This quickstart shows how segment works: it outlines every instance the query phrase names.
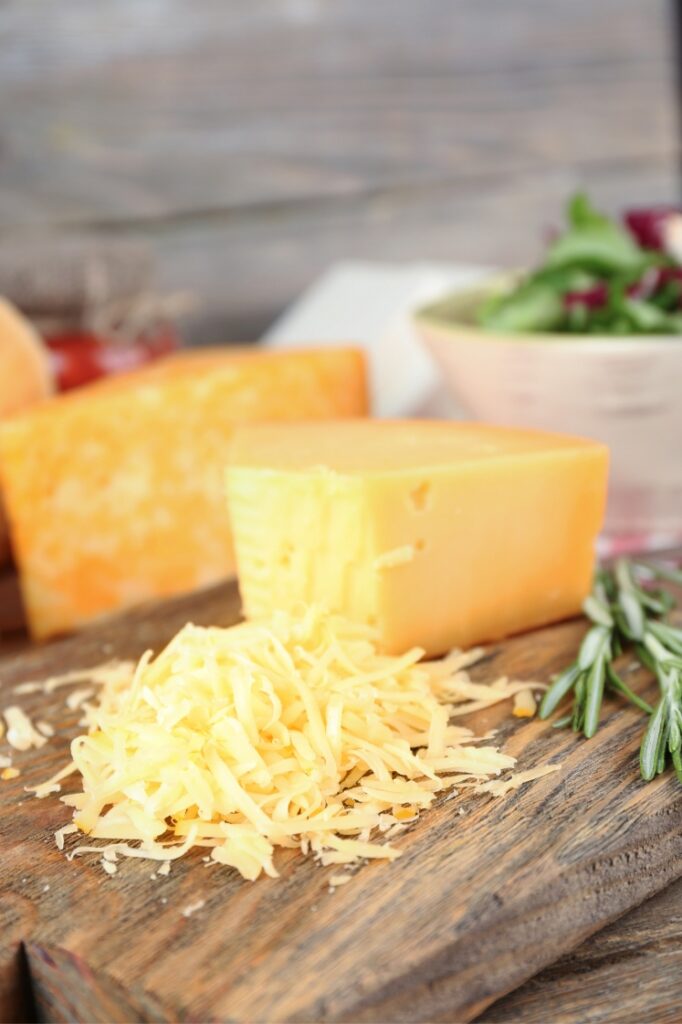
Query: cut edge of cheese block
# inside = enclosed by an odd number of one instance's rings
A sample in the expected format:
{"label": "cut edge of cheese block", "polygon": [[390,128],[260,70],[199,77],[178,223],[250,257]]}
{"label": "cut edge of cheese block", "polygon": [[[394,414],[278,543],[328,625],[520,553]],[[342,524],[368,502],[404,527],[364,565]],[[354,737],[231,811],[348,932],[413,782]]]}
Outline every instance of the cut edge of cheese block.
{"label": "cut edge of cheese block", "polygon": [[578,614],[591,585],[597,536],[604,517],[608,455],[605,445],[583,439],[482,425],[431,421],[376,421],[325,425],[325,431],[311,432],[305,425],[243,428],[235,436],[226,483],[244,612],[250,618],[260,618],[279,606],[291,610],[297,602],[325,604],[329,609],[378,627],[383,648],[391,654],[417,644],[431,655],[496,639]]}

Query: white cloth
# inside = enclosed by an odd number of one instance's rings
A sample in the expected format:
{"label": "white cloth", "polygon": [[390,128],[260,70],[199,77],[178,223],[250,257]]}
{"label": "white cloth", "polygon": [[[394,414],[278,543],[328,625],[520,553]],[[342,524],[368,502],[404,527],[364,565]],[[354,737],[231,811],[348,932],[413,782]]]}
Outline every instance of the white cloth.
{"label": "white cloth", "polygon": [[449,417],[458,416],[457,405],[441,385],[439,371],[418,337],[410,319],[414,310],[459,287],[464,288],[490,274],[490,268],[432,263],[405,263],[344,262],[331,266],[267,331],[262,340],[267,347],[279,347],[355,343],[365,349],[369,358],[374,414],[383,417],[407,417],[420,415]]}

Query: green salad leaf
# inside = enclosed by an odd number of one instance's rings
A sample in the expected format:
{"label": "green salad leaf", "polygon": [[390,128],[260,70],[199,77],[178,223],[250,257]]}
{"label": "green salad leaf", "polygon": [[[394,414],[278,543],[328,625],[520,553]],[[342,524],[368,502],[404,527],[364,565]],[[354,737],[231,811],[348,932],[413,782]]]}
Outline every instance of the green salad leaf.
{"label": "green salad leaf", "polygon": [[493,326],[498,330],[508,332],[535,331],[544,331],[553,330],[560,323],[563,316],[563,305],[560,292],[550,283],[535,279],[530,279],[521,284],[513,293],[491,297],[481,310],[482,320],[486,326]]}
{"label": "green salad leaf", "polygon": [[[629,227],[618,223],[594,208],[585,193],[578,193],[568,202],[566,229],[549,245],[543,265],[525,276],[513,289],[487,298],[477,311],[477,321],[482,327],[501,332],[530,332],[621,335],[676,335],[682,333],[682,266],[662,248],[645,248]],[[640,215],[660,218],[662,213],[654,211],[640,211]]]}
{"label": "green salad leaf", "polygon": [[592,272],[598,275],[624,271],[639,275],[651,262],[651,255],[641,250],[628,231],[594,209],[585,195],[579,192],[569,203],[568,212],[569,227],[549,248],[546,261],[548,267],[573,267]]}

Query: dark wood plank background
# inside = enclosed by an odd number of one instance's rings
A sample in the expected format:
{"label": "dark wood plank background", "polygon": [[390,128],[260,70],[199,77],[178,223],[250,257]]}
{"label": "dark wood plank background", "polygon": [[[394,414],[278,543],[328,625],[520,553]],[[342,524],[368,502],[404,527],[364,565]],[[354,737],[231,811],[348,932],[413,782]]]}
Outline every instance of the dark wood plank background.
{"label": "dark wood plank background", "polygon": [[673,199],[678,194],[678,140],[669,0],[371,0],[124,0],[5,0],[0,10],[0,246],[9,247],[32,231],[82,232],[145,239],[157,254],[161,284],[194,290],[200,305],[192,326],[194,338],[213,341],[255,337],[297,292],[336,259],[354,257],[517,263],[533,256],[570,190],[582,183],[606,206]]}

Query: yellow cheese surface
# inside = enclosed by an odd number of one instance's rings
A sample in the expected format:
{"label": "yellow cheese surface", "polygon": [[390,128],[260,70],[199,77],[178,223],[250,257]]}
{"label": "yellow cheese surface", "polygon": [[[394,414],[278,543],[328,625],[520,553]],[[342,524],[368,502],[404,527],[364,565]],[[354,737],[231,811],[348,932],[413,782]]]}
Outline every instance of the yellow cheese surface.
{"label": "yellow cheese surface", "polygon": [[109,380],[48,400],[0,425],[0,478],[30,626],[34,636],[44,637],[73,628],[102,615],[149,599],[176,594],[220,580],[234,569],[232,542],[224,502],[224,473],[235,423],[263,419],[310,419],[364,415],[367,410],[365,370],[362,354],[354,349],[302,350],[276,354],[227,349],[177,355],[138,372]]}
{"label": "yellow cheese surface", "polygon": [[323,429],[305,424],[245,427],[237,433],[232,449],[227,488],[244,611],[255,619],[277,608],[292,609],[299,602],[320,602],[332,610],[377,627],[383,648],[392,653],[417,645],[433,655],[549,623],[577,613],[591,586],[595,540],[604,518],[608,449],[594,442],[538,432],[447,422],[328,422]]}

